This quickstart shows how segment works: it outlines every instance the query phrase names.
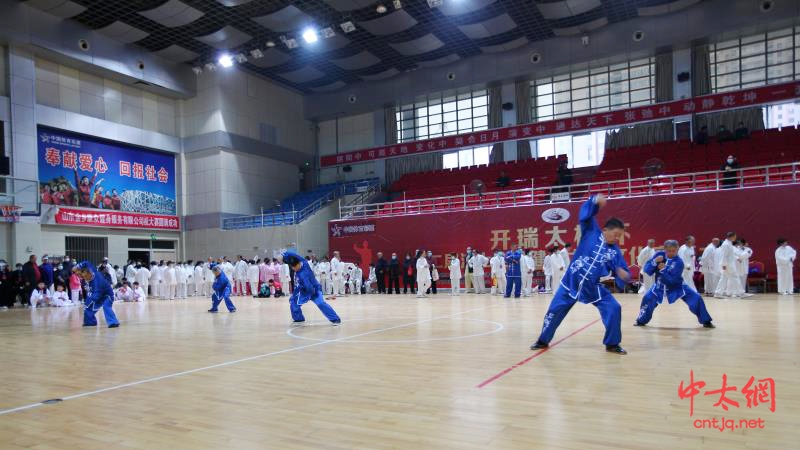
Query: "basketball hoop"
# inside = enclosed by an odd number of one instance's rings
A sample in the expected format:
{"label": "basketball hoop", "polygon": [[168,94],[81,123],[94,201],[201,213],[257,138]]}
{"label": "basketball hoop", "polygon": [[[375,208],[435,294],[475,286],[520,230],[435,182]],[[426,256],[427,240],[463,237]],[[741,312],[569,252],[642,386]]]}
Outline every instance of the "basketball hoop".
{"label": "basketball hoop", "polygon": [[14,205],[0,205],[0,212],[2,212],[2,218],[4,222],[11,223],[15,223],[19,222],[20,215],[23,207]]}

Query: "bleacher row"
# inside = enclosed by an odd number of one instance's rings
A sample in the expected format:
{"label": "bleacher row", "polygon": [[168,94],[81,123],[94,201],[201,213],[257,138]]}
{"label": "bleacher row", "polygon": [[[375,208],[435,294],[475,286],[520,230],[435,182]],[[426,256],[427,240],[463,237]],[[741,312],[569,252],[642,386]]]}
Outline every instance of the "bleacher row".
{"label": "bleacher row", "polygon": [[[719,188],[720,176],[719,171],[728,155],[735,155],[741,167],[741,180],[736,182],[741,187],[759,186],[797,181],[796,167],[789,166],[770,169],[760,168],[746,168],[800,162],[800,129],[785,128],[756,131],[747,139],[698,145],[686,140],[607,150],[600,166],[574,171],[574,183],[595,183],[590,186],[571,186],[571,198],[575,200],[596,192],[612,195],[643,195],[667,192],[684,192],[713,190]],[[549,198],[559,163],[565,156],[508,162],[468,168],[417,173],[405,175],[390,187],[390,192],[404,192],[406,201],[398,200],[380,205],[377,215],[394,215],[486,207],[512,206]],[[475,179],[483,180],[487,187],[482,196],[468,195],[463,198],[454,197],[469,192],[469,182]],[[495,180],[503,170],[514,181],[506,188],[495,188]],[[657,176],[646,167],[654,165],[661,166]],[[691,175],[669,176],[686,173]]]}

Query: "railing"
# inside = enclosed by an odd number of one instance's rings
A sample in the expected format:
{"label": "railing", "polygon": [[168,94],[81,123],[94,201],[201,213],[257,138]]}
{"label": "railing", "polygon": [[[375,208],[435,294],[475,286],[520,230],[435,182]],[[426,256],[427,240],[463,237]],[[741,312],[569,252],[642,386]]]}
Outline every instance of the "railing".
{"label": "railing", "polygon": [[360,207],[362,207],[380,191],[380,184],[375,183],[359,194],[354,198],[348,202],[342,205],[340,199],[339,211],[340,209],[340,217],[345,218],[347,217],[341,215],[342,207],[351,207],[350,212],[358,211]]}
{"label": "railing", "polygon": [[274,212],[267,212],[256,215],[239,216],[222,219],[222,229],[227,230],[257,228],[276,226],[293,225],[300,223],[330,203],[346,195],[359,194],[372,190],[380,189],[379,179],[362,180],[340,184],[333,189],[300,210],[296,210],[293,204],[291,209]]}
{"label": "railing", "polygon": [[563,186],[536,187],[531,179],[531,188],[474,194],[463,193],[458,195],[419,199],[404,199],[398,201],[351,206],[347,205],[340,207],[340,217],[349,219],[356,218],[383,217],[485,209],[492,208],[538,205],[585,200],[592,194],[601,193],[613,198],[628,197],[638,197],[684,193],[714,191],[725,189],[748,188],[792,184],[800,183],[800,162],[785,164],[740,168],[733,177],[727,177],[721,171],[709,171],[684,174],[664,175],[646,178],[628,178]]}

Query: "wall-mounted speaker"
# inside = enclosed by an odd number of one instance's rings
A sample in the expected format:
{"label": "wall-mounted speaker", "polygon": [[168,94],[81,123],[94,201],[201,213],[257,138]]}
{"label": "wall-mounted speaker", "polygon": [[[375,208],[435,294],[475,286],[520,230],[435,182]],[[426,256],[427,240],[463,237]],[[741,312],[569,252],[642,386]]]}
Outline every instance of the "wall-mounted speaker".
{"label": "wall-mounted speaker", "polygon": [[352,170],[352,166],[345,166],[342,168],[343,172],[351,172]]}
{"label": "wall-mounted speaker", "polygon": [[678,82],[685,82],[689,81],[691,77],[689,72],[685,72],[678,73],[676,78]]}
{"label": "wall-mounted speaker", "polygon": [[513,109],[514,108],[514,104],[511,102],[507,102],[502,104],[502,109],[506,111],[509,111]]}

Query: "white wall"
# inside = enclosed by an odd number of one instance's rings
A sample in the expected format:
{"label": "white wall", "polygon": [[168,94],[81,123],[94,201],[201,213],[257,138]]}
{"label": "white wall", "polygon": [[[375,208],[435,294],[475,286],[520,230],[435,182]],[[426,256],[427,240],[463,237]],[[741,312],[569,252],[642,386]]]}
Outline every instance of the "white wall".
{"label": "white wall", "polygon": [[313,250],[315,254],[322,255],[328,252],[328,221],[337,217],[339,205],[335,203],[327,207],[297,226],[267,227],[254,229],[227,231],[216,228],[185,231],[185,237],[186,259],[204,259],[210,256],[233,256],[241,254],[249,258],[257,255],[262,258],[265,254],[272,255],[273,250],[288,247],[294,243],[303,254],[309,249]]}
{"label": "white wall", "polygon": [[0,223],[0,259],[5,260],[13,265],[16,261],[11,261],[12,253],[12,247],[11,243],[12,235],[12,227],[10,224],[2,222],[4,223]]}
{"label": "white wall", "polygon": [[180,102],[181,137],[200,135],[217,131],[223,131],[267,142],[306,153],[312,154],[314,150],[314,137],[311,131],[312,123],[304,119],[302,96],[265,80],[234,68],[212,72],[205,72],[198,77],[197,96]]}
{"label": "white wall", "polygon": [[[377,129],[382,129],[382,124],[376,123],[381,112],[363,114],[325,121],[319,123],[319,150],[321,156],[329,155],[382,145],[385,138],[381,133],[380,137]],[[342,180],[354,180],[375,177],[381,177],[380,170],[382,165],[374,162],[353,164],[351,173],[343,173],[340,168],[323,168],[320,172],[320,183],[324,184]]]}
{"label": "white wall", "polygon": [[177,100],[151,93],[85,72],[36,57],[36,100],[38,104],[130,126],[145,130],[176,136]]}

